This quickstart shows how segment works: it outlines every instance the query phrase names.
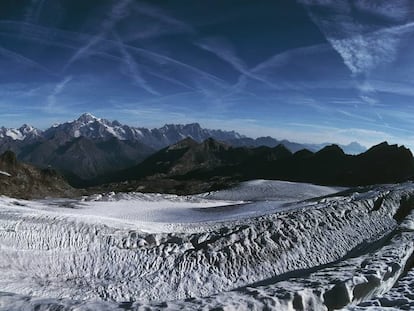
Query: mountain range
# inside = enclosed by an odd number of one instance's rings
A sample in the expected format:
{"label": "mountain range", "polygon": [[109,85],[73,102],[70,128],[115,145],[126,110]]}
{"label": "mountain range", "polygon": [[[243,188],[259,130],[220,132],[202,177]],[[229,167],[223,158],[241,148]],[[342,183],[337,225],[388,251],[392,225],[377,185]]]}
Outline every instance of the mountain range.
{"label": "mountain range", "polygon": [[[162,149],[188,137],[199,143],[211,138],[225,143],[233,147],[243,147],[256,148],[261,146],[274,147],[282,144],[292,152],[307,149],[314,152],[319,150],[330,144],[300,144],[284,140],[278,140],[271,137],[250,138],[233,131],[204,129],[197,123],[183,125],[177,124],[168,124],[160,128],[152,129],[124,125],[119,122],[98,118],[88,113],[84,113],[76,120],[54,125],[43,131],[26,124],[16,129],[0,128],[0,153],[9,150],[14,152],[19,160],[43,168],[52,167],[65,176],[73,185],[80,186],[84,185],[86,181],[139,164],[149,156]],[[347,153],[355,154],[365,151],[364,147],[355,142],[345,146],[340,146]]]}
{"label": "mountain range", "polygon": [[[265,146],[272,147],[282,144],[293,152],[306,148],[312,151],[317,151],[332,143],[314,144],[301,144],[284,140],[278,140],[269,136],[253,139],[240,134],[234,131],[229,131],[206,129],[202,128],[198,123],[193,123],[184,125],[178,124],[167,124],[160,128],[150,129],[146,128],[123,125],[117,121],[111,121],[96,117],[89,113],[84,113],[78,119],[60,124],[55,124],[44,131],[35,128],[26,124],[17,129],[0,127],[0,145],[8,140],[17,141],[35,141],[44,138],[48,139],[59,136],[62,143],[75,138],[83,137],[92,140],[106,140],[111,138],[115,138],[120,140],[137,141],[142,143],[156,150],[175,143],[182,139],[189,137],[199,142],[201,142],[210,137],[222,141],[226,142],[234,146],[245,146],[252,147]],[[347,154],[356,154],[366,151],[365,147],[356,142],[353,142],[347,145],[339,145]]]}
{"label": "mountain range", "polygon": [[293,153],[281,144],[272,148],[264,146],[255,148],[233,147],[225,143],[210,138],[201,143],[188,138],[155,153],[137,165],[97,179],[94,184],[112,183],[107,188],[122,191],[142,191],[175,193],[180,194],[197,193],[225,188],[241,181],[257,179],[274,179],[327,185],[344,186],[362,186],[385,183],[395,183],[405,181],[414,177],[414,159],[410,150],[402,146],[390,145],[385,142],[374,146],[365,152],[358,155],[346,155],[338,145],[330,145],[316,152],[305,149]]}

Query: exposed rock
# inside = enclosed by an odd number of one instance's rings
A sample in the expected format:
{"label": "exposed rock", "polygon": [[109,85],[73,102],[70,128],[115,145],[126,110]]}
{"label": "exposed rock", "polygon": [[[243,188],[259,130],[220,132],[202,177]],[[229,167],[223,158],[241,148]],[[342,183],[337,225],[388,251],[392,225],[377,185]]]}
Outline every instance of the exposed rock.
{"label": "exposed rock", "polygon": [[119,182],[111,185],[117,189],[124,189],[125,183],[119,188],[121,181],[128,181],[129,190],[137,184],[143,185],[145,189],[183,194],[194,193],[193,190],[209,191],[218,186],[225,187],[236,182],[253,179],[274,179],[340,186],[357,186],[388,183],[404,182],[414,176],[414,160],[412,154],[407,148],[385,143],[375,146],[366,152],[356,156],[346,155],[338,145],[330,145],[315,153],[307,150],[298,151],[294,155],[282,145],[271,148],[267,147],[249,148],[241,147],[235,148],[210,138],[202,143],[197,143],[193,140],[187,139],[154,154],[138,165],[111,175],[103,176],[94,183],[98,184],[104,182]]}
{"label": "exposed rock", "polygon": [[43,169],[39,169],[27,164],[20,163],[16,160],[16,156],[12,151],[7,151],[0,156],[0,170],[3,174],[0,174],[0,195],[3,195],[18,198],[23,198],[27,199],[32,198],[55,197],[65,196],[64,197],[76,196],[80,194],[78,191],[69,186],[65,180],[54,170],[50,168]]}

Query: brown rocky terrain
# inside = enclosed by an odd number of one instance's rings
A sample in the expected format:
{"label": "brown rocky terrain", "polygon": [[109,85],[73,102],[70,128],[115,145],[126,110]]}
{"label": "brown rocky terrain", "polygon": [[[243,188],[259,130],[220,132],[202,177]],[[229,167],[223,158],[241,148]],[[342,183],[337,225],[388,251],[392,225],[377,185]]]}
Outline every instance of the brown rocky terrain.
{"label": "brown rocky terrain", "polygon": [[17,161],[16,156],[12,151],[5,151],[0,157],[0,195],[3,195],[17,198],[32,199],[50,197],[71,197],[80,195],[80,191],[73,188],[55,171],[51,169],[39,169],[31,165]]}

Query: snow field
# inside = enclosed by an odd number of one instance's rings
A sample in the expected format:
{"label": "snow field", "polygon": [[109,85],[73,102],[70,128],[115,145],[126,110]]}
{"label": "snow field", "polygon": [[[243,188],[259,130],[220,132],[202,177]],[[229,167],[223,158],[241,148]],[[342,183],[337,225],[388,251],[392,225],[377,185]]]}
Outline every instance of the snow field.
{"label": "snow field", "polygon": [[[381,186],[366,192],[297,202],[293,202],[294,186],[301,192],[307,185],[275,183],[272,188],[262,180],[240,185],[245,195],[248,189],[264,189],[261,195],[267,197],[270,201],[242,204],[244,200],[253,200],[252,195],[247,195],[234,206],[234,201],[229,200],[229,192],[187,197],[140,194],[112,194],[90,197],[75,201],[66,200],[28,201],[0,198],[0,292],[0,308],[19,306],[65,305],[69,310],[116,310],[126,307],[121,303],[131,301],[128,305],[132,310],[149,309],[202,309],[221,308],[247,310],[270,308],[281,310],[328,310],[364,302],[389,292],[403,272],[414,250],[412,231],[414,222],[411,215],[397,219],[403,202],[414,196],[414,186],[410,184]],[[182,209],[171,224],[163,223],[161,215],[177,209]],[[270,208],[252,214],[243,212],[246,207],[255,209]],[[142,219],[145,214],[157,206],[159,210]],[[277,186],[284,187],[285,192],[278,196]],[[198,214],[207,212],[211,216],[207,220]],[[318,189],[313,196],[318,196],[327,189]],[[208,200],[214,194],[217,200]]]}

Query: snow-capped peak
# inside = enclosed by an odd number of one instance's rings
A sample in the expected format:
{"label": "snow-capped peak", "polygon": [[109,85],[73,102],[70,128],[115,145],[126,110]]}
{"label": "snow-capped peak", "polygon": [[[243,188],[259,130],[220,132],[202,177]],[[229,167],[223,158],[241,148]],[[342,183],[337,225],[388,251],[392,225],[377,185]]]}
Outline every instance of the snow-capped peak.
{"label": "snow-capped peak", "polygon": [[18,128],[19,129],[13,128],[9,128],[1,127],[0,130],[0,138],[5,138],[7,137],[12,139],[13,140],[24,140],[30,138],[38,137],[41,135],[41,131],[29,125],[25,124]]}
{"label": "snow-capped peak", "polygon": [[203,141],[210,137],[214,137],[220,140],[224,140],[227,138],[236,138],[237,134],[234,132],[228,132],[217,130],[211,130],[203,129],[198,123],[184,124],[167,124],[160,128],[151,130],[124,125],[117,121],[111,121],[96,117],[90,113],[84,113],[76,120],[52,127],[47,131],[46,136],[52,136],[57,131],[62,131],[66,134],[59,137],[83,137],[91,139],[102,139],[115,138],[123,140],[139,141],[151,147],[158,149],[175,143],[187,137],[190,137],[199,142]]}
{"label": "snow-capped peak", "polygon": [[18,129],[12,129],[0,128],[0,139],[9,137],[15,140],[20,140],[31,139],[41,137],[48,139],[52,138],[57,139],[61,145],[74,138],[84,137],[93,140],[97,139],[102,140],[116,138],[120,140],[138,141],[146,145],[155,149],[160,149],[177,142],[189,136],[196,141],[201,142],[210,137],[214,138],[221,141],[225,141],[239,138],[241,136],[235,132],[230,132],[218,130],[211,130],[202,128],[200,124],[196,123],[184,124],[167,124],[160,128],[154,129],[140,128],[121,124],[120,122],[99,118],[90,113],[86,112],[79,116],[77,119],[59,124],[55,124],[44,132],[38,130],[29,125],[25,124]]}
{"label": "snow-capped peak", "polygon": [[123,125],[117,121],[112,122],[108,120],[96,117],[90,113],[84,113],[76,119],[70,122],[66,122],[61,124],[55,125],[47,130],[45,133],[46,137],[56,137],[56,133],[61,133],[57,136],[63,138],[62,143],[74,138],[83,137],[93,140],[98,139],[105,139],[116,138],[122,140],[135,140],[125,134],[128,127]]}
{"label": "snow-capped peak", "polygon": [[83,113],[76,121],[87,124],[87,123],[91,123],[97,121],[98,121],[102,120],[96,117],[90,113]]}
{"label": "snow-capped peak", "polygon": [[22,134],[27,135],[33,133],[38,133],[38,130],[32,126],[27,124],[24,124],[18,129]]}

